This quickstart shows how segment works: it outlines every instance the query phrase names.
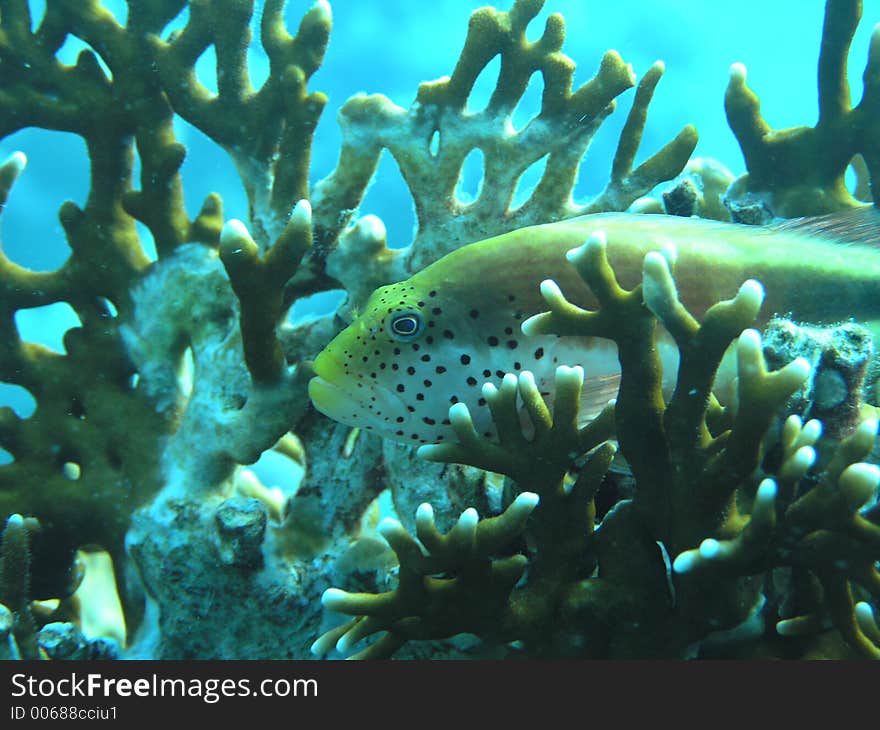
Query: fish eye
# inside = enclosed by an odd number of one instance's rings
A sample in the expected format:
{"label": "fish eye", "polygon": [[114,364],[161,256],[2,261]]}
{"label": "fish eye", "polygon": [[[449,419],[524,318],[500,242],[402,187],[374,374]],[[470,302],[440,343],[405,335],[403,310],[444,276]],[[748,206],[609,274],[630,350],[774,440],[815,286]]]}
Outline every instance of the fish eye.
{"label": "fish eye", "polygon": [[416,338],[422,332],[423,324],[420,314],[413,312],[396,314],[391,320],[390,325],[391,335],[398,340],[408,341]]}

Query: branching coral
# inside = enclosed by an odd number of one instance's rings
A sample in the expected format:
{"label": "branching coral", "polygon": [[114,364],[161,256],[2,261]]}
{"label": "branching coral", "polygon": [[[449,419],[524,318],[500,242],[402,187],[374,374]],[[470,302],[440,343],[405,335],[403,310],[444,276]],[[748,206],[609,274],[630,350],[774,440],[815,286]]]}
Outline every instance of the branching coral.
{"label": "branching coral", "polygon": [[[695,128],[688,126],[659,151],[633,170],[653,92],[665,69],[658,62],[641,78],[620,139],[608,184],[601,194],[584,204],[576,204],[571,197],[583,155],[603,121],[615,109],[617,97],[636,83],[633,71],[614,50],[605,54],[595,77],[573,91],[574,62],[561,52],[566,27],[560,14],[551,15],[539,40],[526,41],[526,28],[543,6],[543,0],[518,0],[508,13],[485,7],[473,13],[467,38],[452,76],[421,85],[414,105],[406,111],[380,95],[353,97],[339,110],[344,142],[336,171],[315,187],[315,208],[326,207],[329,195],[342,196],[334,201],[333,210],[355,208],[384,148],[392,153],[412,194],[419,226],[411,247],[392,251],[385,247],[384,230],[369,221],[342,237],[340,250],[328,259],[328,273],[343,282],[355,302],[361,302],[376,286],[400,280],[461,245],[526,226],[598,211],[623,210],[660,182],[675,177],[685,165],[697,141]],[[467,155],[477,148],[484,156],[483,181],[476,201],[460,201],[455,190]],[[466,106],[477,77],[495,56],[501,57],[501,72],[486,109],[471,112]],[[544,87],[540,111],[520,130],[513,129],[512,116],[533,74],[541,73]],[[520,178],[529,166],[546,159],[543,176],[525,203],[515,208],[510,207]]]}
{"label": "branching coral", "polygon": [[864,591],[875,603],[880,597],[880,573],[877,569],[877,558],[880,553],[880,513],[876,501],[880,470],[875,465],[860,463],[872,450],[877,430],[876,420],[864,421],[852,435],[841,442],[827,466],[818,474],[812,489],[799,493],[795,491],[798,482],[815,457],[812,447],[819,430],[814,421],[801,428],[799,419],[792,417],[786,424],[781,440],[787,454],[776,480],[764,480],[756,493],[750,517],[740,532],[733,538],[720,541],[709,537],[697,548],[680,553],[673,566],[681,573],[701,570],[734,575],[753,575],[781,565],[806,570],[816,578],[822,590],[822,603],[809,607],[809,613],[789,617],[779,624],[780,633],[794,635],[821,626],[821,612],[826,612],[848,643],[865,656],[880,659],[880,644],[871,640],[871,629],[862,630],[855,611],[854,591]]}
{"label": "branching coral", "polygon": [[[829,0],[826,5],[822,44],[818,67],[819,118],[815,126],[773,130],[762,116],[758,98],[746,83],[746,68],[741,64],[734,64],[725,98],[725,106],[729,123],[741,146],[749,173],[735,182],[728,195],[735,199],[750,192],[765,200],[773,214],[784,217],[815,215],[852,207],[860,203],[845,187],[845,171],[858,153],[862,156],[874,181],[880,171],[880,142],[878,138],[877,107],[880,96],[880,37],[875,29],[864,74],[864,89],[861,101],[853,108],[847,76],[847,59],[851,43],[862,12],[862,0]],[[878,192],[873,191],[875,204]]]}
{"label": "branching coral", "polygon": [[[843,442],[817,484],[805,479],[815,460],[816,427],[792,420],[783,435],[785,452],[776,476],[789,493],[803,483],[803,493],[785,516],[792,523],[777,552],[767,548],[775,521],[771,481],[754,491],[751,476],[762,462],[764,437],[778,413],[811,372],[806,360],[796,360],[772,373],[765,368],[758,332],[743,329],[756,317],[764,294],[759,284],[747,281],[734,299],[711,306],[700,325],[681,305],[670,270],[673,252],[651,253],[645,258],[643,284],[630,292],[619,287],[607,258],[603,234],[599,231],[568,257],[595,294],[600,308],[589,312],[569,303],[553,281],[541,286],[550,311],[523,323],[525,333],[608,337],[617,343],[622,372],[620,392],[614,408],[617,440],[637,483],[632,498],[619,502],[595,528],[594,497],[614,453],[606,445],[595,451],[570,492],[562,480],[567,466],[596,440],[577,441],[574,428],[582,372],[559,368],[553,420],[527,374],[507,377],[501,390],[484,389],[502,442],[496,445],[475,434],[466,408],[455,405],[449,414],[460,443],[422,448],[424,455],[503,471],[542,496],[525,527],[524,580],[511,590],[501,611],[496,592],[486,594],[496,620],[480,634],[488,639],[519,640],[531,656],[566,650],[581,656],[682,656],[717,630],[735,627],[761,606],[761,580],[750,578],[777,565],[798,565],[817,575],[825,588],[824,604],[847,642],[870,655],[872,645],[858,629],[848,581],[854,580],[874,595],[877,578],[876,509],[863,517],[852,514],[875,494],[877,468],[857,463],[869,453],[877,426],[869,422]],[[442,600],[427,590],[413,591],[412,584],[426,586],[428,572],[413,571],[394,593],[371,597],[332,591],[324,598],[329,608],[368,617],[328,635],[315,646],[323,651],[334,638],[341,650],[378,629],[390,632],[365,657],[394,650],[403,639],[433,637],[451,632],[450,616],[460,617],[460,631],[475,631],[469,618],[479,614],[480,590],[469,596],[467,606],[442,604],[445,625],[434,618]],[[739,372],[736,413],[721,414],[710,388],[723,355],[735,338]],[[667,403],[663,398],[655,332],[658,321],[674,339],[681,355],[674,391]],[[385,532],[406,571],[421,548],[390,525]],[[517,389],[536,434],[530,443],[518,432]],[[725,555],[753,560],[748,569],[723,571]],[[416,529],[429,560],[433,553],[429,531]],[[713,558],[718,558],[719,570],[689,570]],[[685,549],[705,536],[711,536],[695,554]],[[456,569],[443,565],[447,582],[457,577]],[[607,426],[596,426],[598,439],[607,437]],[[520,458],[534,467],[523,470]]]}
{"label": "branching coral", "polygon": [[[301,195],[310,139],[300,133],[314,121],[316,98],[284,96],[281,77],[298,77],[297,62],[305,63],[309,76],[319,62],[327,34],[314,32],[315,19],[326,25],[321,3],[308,17],[298,40],[285,35],[280,22],[280,3],[270,4],[265,13],[265,42],[273,41],[273,75],[252,102],[274,115],[283,106],[288,114],[265,134],[279,134],[281,151],[298,145],[305,158],[278,178],[286,213],[276,201],[272,225],[263,214],[259,250],[241,224],[223,225],[220,199],[210,195],[194,220],[185,213],[179,171],[186,150],[174,140],[172,101],[179,101],[160,71],[174,65],[155,37],[183,8],[184,2],[173,1],[132,5],[124,27],[99,3],[52,2],[34,31],[27,3],[5,5],[0,18],[0,131],[4,136],[28,126],[72,132],[84,138],[91,162],[91,183],[86,207],[66,203],[59,214],[73,253],[58,271],[35,273],[0,258],[0,325],[6,346],[0,359],[0,379],[26,388],[38,402],[35,414],[26,420],[3,408],[0,441],[15,461],[0,468],[0,514],[38,515],[43,528],[34,543],[35,596],[65,596],[70,589],[67,574],[75,548],[87,544],[101,545],[111,552],[118,571],[125,564],[124,540],[132,512],[164,486],[176,489],[221,490],[237,464],[251,462],[284,434],[305,406],[302,387],[282,356],[274,328],[292,300],[283,290],[312,241],[309,205],[286,197],[295,190]],[[57,302],[70,303],[83,325],[65,334],[63,355],[19,339],[15,312]],[[212,24],[225,50],[217,55],[226,79],[233,84],[232,67],[243,60],[250,3],[230,2],[194,6],[192,23],[197,25],[200,10],[212,10],[224,21]],[[65,66],[55,56],[69,34],[89,44],[75,66]],[[24,166],[25,156],[16,153],[1,167],[3,203]],[[160,260],[152,266],[137,239],[136,219],[148,226]],[[228,84],[218,105],[201,98],[215,112],[201,116],[219,125],[225,114],[218,108],[232,103]],[[197,369],[192,385],[181,377],[181,365],[189,348]],[[132,177],[135,151],[141,162],[140,190]],[[139,612],[135,601],[127,602],[135,620]],[[274,159],[278,147],[259,160]],[[99,55],[113,77],[98,65]]]}
{"label": "branching coral", "polygon": [[11,614],[11,625],[9,629],[9,637],[11,653],[19,653],[22,658],[33,659],[38,657],[36,639],[37,625],[31,610],[31,578],[30,531],[21,515],[15,514],[8,517],[0,539],[0,607],[5,607]]}
{"label": "branching coral", "polygon": [[[689,126],[639,166],[635,162],[662,63],[649,68],[637,85],[604,192],[578,204],[571,194],[586,148],[636,76],[615,51],[606,53],[594,78],[573,89],[574,63],[561,52],[565,24],[553,14],[537,41],[525,38],[542,0],[515,0],[510,11],[476,11],[460,57],[450,77],[421,85],[415,104],[406,111],[382,96],[357,95],[340,109],[343,143],[336,169],[309,191],[312,135],[327,99],[306,86],[322,62],[331,29],[330,5],[319,0],[305,14],[294,37],[284,28],[284,0],[266,0],[258,19],[269,78],[255,89],[247,66],[254,0],[131,1],[123,24],[98,1],[55,0],[35,24],[27,2],[4,3],[0,12],[0,138],[29,127],[73,133],[84,140],[91,164],[87,203],[62,205],[59,217],[72,253],[55,272],[28,272],[0,253],[0,381],[25,387],[37,402],[31,418],[0,409],[0,445],[14,460],[0,467],[0,516],[37,516],[42,528],[32,539],[32,594],[65,598],[72,590],[71,559],[79,545],[100,545],[112,555],[130,629],[136,629],[144,598],[149,609],[135,654],[159,657],[302,657],[321,620],[316,598],[332,581],[372,592],[382,587],[357,560],[384,564],[362,518],[378,493],[389,487],[398,506],[413,502],[412,486],[431,488],[437,523],[426,506],[417,512],[414,540],[395,522],[381,528],[400,564],[400,587],[384,596],[328,594],[327,604],[357,617],[315,647],[350,646],[375,632],[389,632],[366,655],[388,655],[406,641],[470,631],[501,642],[518,640],[532,655],[670,655],[745,617],[758,599],[758,579],[701,568],[669,576],[662,556],[695,548],[706,536],[726,545],[759,529],[748,477],[760,461],[763,432],[806,371],[802,363],[766,373],[755,334],[740,336],[739,408],[730,424],[710,395],[711,377],[726,347],[753,318],[761,295],[753,283],[697,324],[678,303],[666,260],[655,254],[646,260],[644,292],[618,288],[597,237],[574,258],[602,304],[596,313],[577,311],[549,283],[544,289],[553,311],[528,328],[614,338],[625,368],[619,400],[588,427],[578,423],[577,397],[584,374],[577,368],[559,369],[552,410],[525,373],[484,392],[501,440],[495,444],[476,434],[462,406],[450,415],[461,443],[424,452],[439,463],[414,466],[410,455],[309,412],[304,386],[310,360],[335,332],[332,316],[290,326],[281,323],[295,299],[342,285],[353,308],[377,285],[396,281],[465,243],[535,223],[628,207],[658,183],[681,173],[697,139]],[[221,147],[236,165],[250,205],[247,221],[225,221],[220,198],[210,194],[194,218],[184,209],[181,169],[186,150],[175,138],[174,118],[185,119]],[[419,229],[409,247],[389,250],[380,220],[355,216],[383,149],[395,158],[415,203]],[[297,494],[265,502],[233,494],[249,478],[240,472],[293,428],[302,440],[306,473]],[[842,632],[854,644],[871,634],[870,606],[844,601],[837,566],[818,565],[781,519],[783,542],[796,540],[797,569],[820,575],[837,626],[853,615],[863,629]],[[80,318],[59,354],[22,340],[15,316],[20,311],[64,301]],[[854,566],[844,579],[874,597],[865,573],[874,542],[850,532],[876,524],[874,511],[857,520],[850,515],[823,526]],[[613,426],[639,489],[598,522],[593,496],[610,482]],[[663,401],[653,337],[658,320],[673,335],[682,355],[678,389],[667,406]],[[49,625],[38,642],[52,656],[82,656],[87,647],[71,627]],[[474,202],[460,201],[455,190],[466,159],[474,149],[484,154],[483,185]],[[540,110],[520,129],[513,129],[513,114],[536,72],[544,81]],[[495,57],[501,72],[486,109],[467,109],[475,81]],[[866,133],[852,146],[875,169],[868,133],[870,93],[862,106],[843,115]],[[518,486],[490,507],[483,468],[500,472]],[[0,166],[0,206],[26,165],[17,153]],[[543,176],[524,204],[511,206],[523,172],[544,161]],[[194,70],[204,52],[216,54],[217,94],[210,92]],[[18,626],[27,612],[4,567],[3,588]],[[89,46],[70,67],[58,59],[69,36]],[[473,503],[490,516],[479,522],[471,509],[447,532],[445,513]],[[150,261],[138,237],[139,222],[154,240],[158,260]],[[793,504],[820,499],[821,485],[798,493]],[[522,432],[516,401],[522,400],[532,428]],[[185,9],[190,13],[181,32],[165,32]],[[757,572],[793,564],[780,554]],[[718,209],[715,189],[704,191],[705,209]],[[772,152],[763,136],[748,156]],[[22,534],[14,517],[6,530],[11,541]],[[819,182],[834,193],[837,179],[829,172]],[[29,627],[19,643],[36,653]],[[826,609],[821,597],[807,608],[818,616]]]}

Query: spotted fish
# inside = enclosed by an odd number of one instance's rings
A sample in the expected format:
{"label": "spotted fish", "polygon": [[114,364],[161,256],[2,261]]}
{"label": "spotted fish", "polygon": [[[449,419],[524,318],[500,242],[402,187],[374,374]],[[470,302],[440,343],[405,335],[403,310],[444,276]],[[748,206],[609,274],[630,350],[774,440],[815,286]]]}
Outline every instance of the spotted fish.
{"label": "spotted fish", "polygon": [[[640,283],[644,254],[673,247],[676,253],[675,277],[683,303],[699,319],[713,303],[732,297],[745,279],[758,279],[767,290],[760,324],[776,312],[814,323],[839,321],[850,317],[872,321],[880,315],[880,251],[865,243],[839,244],[842,228],[827,222],[818,234],[815,225],[760,228],[662,215],[598,214],[518,230],[460,248],[402,282],[377,289],[360,315],[317,356],[308,393],[318,410],[336,420],[392,439],[414,444],[437,443],[455,438],[447,415],[451,404],[467,404],[479,432],[492,436],[492,422],[481,391],[484,382],[499,384],[505,373],[532,372],[541,391],[550,395],[556,366],[581,364],[586,374],[584,390],[588,411],[596,409],[616,392],[619,370],[614,343],[603,339],[524,335],[521,324],[547,307],[540,294],[541,281],[552,278],[574,304],[590,309],[598,304],[565,255],[599,230],[607,237],[609,259],[622,286],[631,288]],[[659,342],[666,380],[673,378],[678,353],[666,337]],[[876,228],[849,224],[850,239],[870,239]]]}

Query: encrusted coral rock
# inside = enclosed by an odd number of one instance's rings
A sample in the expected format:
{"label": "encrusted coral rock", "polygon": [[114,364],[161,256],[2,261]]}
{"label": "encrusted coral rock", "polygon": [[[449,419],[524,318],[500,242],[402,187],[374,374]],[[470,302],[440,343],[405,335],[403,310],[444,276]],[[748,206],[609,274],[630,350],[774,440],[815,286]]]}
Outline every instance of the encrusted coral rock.
{"label": "encrusted coral rock", "polygon": [[789,405],[790,412],[800,413],[805,419],[817,418],[822,421],[828,434],[838,436],[848,434],[859,422],[866,370],[874,352],[873,341],[869,331],[856,323],[848,322],[832,327],[804,326],[783,318],[773,318],[764,330],[763,347],[765,357],[772,370],[780,367],[797,357],[805,358],[812,365],[812,375]]}
{"label": "encrusted coral rock", "polygon": [[223,502],[217,509],[215,516],[218,540],[218,549],[221,560],[224,564],[253,569],[261,566],[263,562],[262,548],[268,517],[266,507],[260,500],[253,498],[233,497]]}

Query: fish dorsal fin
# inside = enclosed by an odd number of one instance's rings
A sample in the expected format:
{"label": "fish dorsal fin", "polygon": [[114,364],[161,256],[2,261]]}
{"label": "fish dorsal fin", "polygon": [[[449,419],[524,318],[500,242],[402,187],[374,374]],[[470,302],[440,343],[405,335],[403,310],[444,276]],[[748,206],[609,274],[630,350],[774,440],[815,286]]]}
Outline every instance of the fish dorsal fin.
{"label": "fish dorsal fin", "polygon": [[880,245],[880,211],[873,205],[865,205],[859,207],[820,216],[797,218],[778,224],[772,224],[767,227],[777,231],[797,233],[819,237],[837,243],[871,245]]}

